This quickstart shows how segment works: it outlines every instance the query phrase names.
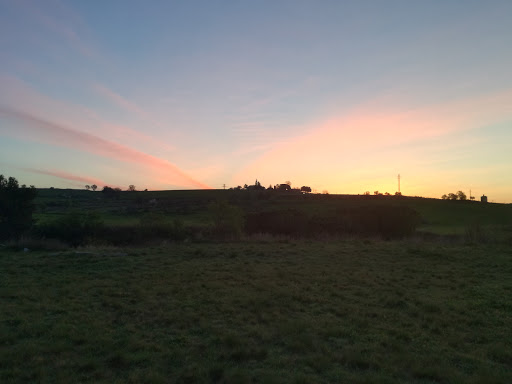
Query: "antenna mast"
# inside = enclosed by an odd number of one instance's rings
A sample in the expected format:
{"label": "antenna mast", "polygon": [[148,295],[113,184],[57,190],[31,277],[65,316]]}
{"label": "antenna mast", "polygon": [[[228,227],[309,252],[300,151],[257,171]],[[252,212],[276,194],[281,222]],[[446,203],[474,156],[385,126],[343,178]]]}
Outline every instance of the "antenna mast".
{"label": "antenna mast", "polygon": [[400,174],[398,174],[398,191],[400,194]]}

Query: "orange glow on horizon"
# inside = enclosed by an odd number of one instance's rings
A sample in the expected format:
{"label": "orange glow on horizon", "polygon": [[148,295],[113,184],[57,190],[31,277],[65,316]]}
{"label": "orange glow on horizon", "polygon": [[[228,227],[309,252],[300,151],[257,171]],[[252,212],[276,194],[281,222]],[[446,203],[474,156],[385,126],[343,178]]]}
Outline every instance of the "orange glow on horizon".
{"label": "orange glow on horizon", "polygon": [[[342,116],[311,124],[305,129],[306,133],[279,144],[239,171],[232,179],[233,184],[239,184],[245,180],[257,177],[276,181],[285,180],[295,181],[295,186],[308,185],[320,191],[325,189],[332,193],[362,194],[366,191],[374,191],[394,193],[397,189],[396,177],[399,172],[407,175],[402,184],[403,195],[419,195],[427,197],[439,197],[442,190],[462,189],[467,186],[456,183],[458,176],[462,180],[464,173],[457,169],[457,177],[449,176],[453,171],[440,171],[436,164],[436,153],[443,151],[449,153],[464,142],[464,131],[494,123],[510,118],[509,107],[512,103],[512,89],[507,91],[482,97],[456,101],[428,107],[402,111],[397,108],[384,111],[373,105],[357,107]],[[456,133],[461,136],[459,140],[450,142],[442,139]],[[467,172],[477,173],[474,169],[468,168]],[[421,145],[421,151],[416,148]]]}

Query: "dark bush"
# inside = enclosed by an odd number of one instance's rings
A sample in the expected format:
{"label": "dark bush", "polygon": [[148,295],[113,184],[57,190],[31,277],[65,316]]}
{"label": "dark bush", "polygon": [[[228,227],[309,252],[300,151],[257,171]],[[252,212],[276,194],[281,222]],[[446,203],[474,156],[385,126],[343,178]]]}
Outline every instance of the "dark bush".
{"label": "dark bush", "polygon": [[40,225],[37,229],[37,233],[44,238],[57,239],[65,242],[73,246],[76,246],[84,244],[86,240],[94,239],[100,237],[104,228],[103,222],[100,216],[94,212],[84,212],[74,211],[66,214],[51,222]]}
{"label": "dark bush", "polygon": [[347,234],[351,234],[356,232],[354,227],[352,218],[347,215],[339,212],[332,214],[314,215],[309,221],[309,227],[315,229],[312,230],[313,234],[327,234],[332,235]]}
{"label": "dark bush", "polygon": [[0,239],[4,239],[17,238],[30,229],[33,223],[32,216],[35,208],[33,201],[37,195],[37,191],[33,186],[27,187],[24,185],[20,186],[15,178],[11,177],[7,178],[0,174]]}
{"label": "dark bush", "polygon": [[188,228],[178,219],[168,222],[164,215],[157,213],[149,213],[142,216],[139,224],[111,226],[113,225],[105,226],[100,216],[94,213],[75,212],[71,212],[51,222],[39,225],[35,234],[42,238],[51,239],[57,239],[65,242],[73,246],[82,245],[89,241],[113,245],[145,245],[152,242],[165,240],[176,241],[182,241],[191,236],[191,230]]}
{"label": "dark bush", "polygon": [[148,223],[146,218],[144,224],[134,225],[112,226],[107,226],[103,228],[101,235],[97,237],[98,240],[105,243],[118,246],[133,245],[146,245],[156,241],[183,241],[191,236],[191,232],[190,228],[185,227],[179,219],[169,223],[164,221],[151,221]]}
{"label": "dark bush", "polygon": [[261,212],[246,215],[245,231],[249,234],[262,233],[266,233],[278,235],[303,236],[308,234],[313,229],[308,224],[308,217],[302,212],[295,210],[285,210],[283,211]]}
{"label": "dark bush", "polygon": [[367,206],[355,207],[342,212],[340,216],[345,218],[346,224],[349,232],[357,234],[382,236],[387,239],[404,237],[411,235],[415,231],[421,220],[420,215],[414,210],[408,207],[387,205],[376,205],[374,206]]}
{"label": "dark bush", "polygon": [[248,234],[265,233],[276,235],[283,235],[308,237],[320,234],[341,235],[348,234],[368,236],[381,236],[388,239],[404,237],[412,234],[420,222],[420,217],[418,213],[409,207],[381,205],[363,206],[319,214],[309,217],[303,212],[292,210],[254,213],[247,215],[245,229]]}
{"label": "dark bush", "polygon": [[189,232],[180,219],[176,218],[171,222],[168,221],[165,215],[155,212],[150,212],[143,215],[140,219],[140,226],[138,231],[142,237],[149,239],[159,239],[177,241],[185,240],[189,236]]}
{"label": "dark bush", "polygon": [[108,225],[103,228],[100,236],[98,237],[98,241],[111,245],[120,246],[140,244],[147,239],[143,235],[140,226],[134,225],[130,225],[116,226]]}
{"label": "dark bush", "polygon": [[225,201],[216,201],[208,204],[208,210],[211,221],[213,225],[212,230],[214,236],[219,237],[239,237],[242,233],[244,225],[244,216],[242,211],[239,207],[232,205]]}
{"label": "dark bush", "polygon": [[120,188],[113,188],[106,186],[105,186],[102,191],[103,196],[104,196],[108,198],[118,199],[120,198],[121,190]]}

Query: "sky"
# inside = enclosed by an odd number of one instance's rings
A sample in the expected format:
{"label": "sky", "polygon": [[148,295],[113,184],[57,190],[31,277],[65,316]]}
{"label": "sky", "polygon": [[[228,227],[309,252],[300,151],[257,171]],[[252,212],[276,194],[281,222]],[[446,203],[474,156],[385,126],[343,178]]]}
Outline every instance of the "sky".
{"label": "sky", "polygon": [[397,176],[401,175],[401,193],[412,196],[436,197],[461,190],[478,198],[484,193],[493,202],[512,203],[512,14],[512,1],[438,0],[333,0],[132,1],[128,0],[0,0],[0,173],[36,187],[81,188],[87,185],[168,189],[230,188],[259,181],[266,186],[290,181],[293,187],[310,186],[314,191],[349,194],[398,191]]}

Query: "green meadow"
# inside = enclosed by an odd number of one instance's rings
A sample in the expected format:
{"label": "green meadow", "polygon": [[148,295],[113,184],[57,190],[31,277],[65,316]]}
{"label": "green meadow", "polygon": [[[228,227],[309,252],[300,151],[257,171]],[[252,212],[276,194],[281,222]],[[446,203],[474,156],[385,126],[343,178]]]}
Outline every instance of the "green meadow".
{"label": "green meadow", "polygon": [[96,211],[109,226],[136,225],[147,211],[160,210],[169,221],[179,218],[188,226],[210,225],[206,207],[210,201],[223,198],[247,211],[295,208],[314,213],[357,204],[390,204],[411,206],[421,215],[421,223],[413,236],[389,241],[375,236],[354,236],[301,238],[263,234],[230,238],[189,238],[179,241],[163,240],[141,246],[114,246],[91,242],[77,247],[43,247],[25,252],[14,244],[0,248],[0,382],[79,383],[419,383],[512,383],[512,240],[510,205],[451,202],[427,199],[365,200],[361,197],[311,196],[264,198],[225,191],[123,192],[119,199],[104,199],[99,192],[44,190],[38,195],[36,220],[47,223],[71,210]]}
{"label": "green meadow", "polygon": [[408,197],[396,198],[391,196],[319,195],[300,195],[288,196],[284,194],[249,191],[214,190],[122,192],[117,199],[107,198],[97,191],[54,189],[40,189],[36,201],[37,208],[35,218],[40,222],[51,220],[71,210],[99,212],[107,224],[118,225],[126,225],[138,223],[142,214],[149,211],[163,212],[168,220],[178,218],[187,223],[203,225],[208,221],[207,206],[211,201],[224,200],[241,207],[245,211],[278,211],[293,209],[311,213],[320,212],[328,212],[341,208],[356,206],[372,206],[387,205],[409,207],[421,214],[421,221],[417,232],[441,235],[463,235],[470,226],[478,225],[487,228],[490,235],[502,235],[512,227],[512,204],[484,204],[473,201],[445,201],[434,199]]}
{"label": "green meadow", "polygon": [[299,241],[172,245],[143,249],[87,249],[56,252],[2,252],[0,259],[2,310],[0,314],[0,382],[130,382],[315,383],[319,382],[392,383],[509,383],[512,379],[512,263],[509,246],[469,246],[411,241],[347,240],[336,242],[307,242]]}

